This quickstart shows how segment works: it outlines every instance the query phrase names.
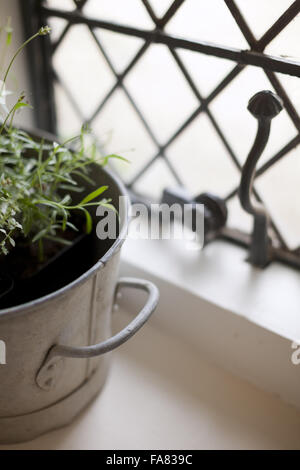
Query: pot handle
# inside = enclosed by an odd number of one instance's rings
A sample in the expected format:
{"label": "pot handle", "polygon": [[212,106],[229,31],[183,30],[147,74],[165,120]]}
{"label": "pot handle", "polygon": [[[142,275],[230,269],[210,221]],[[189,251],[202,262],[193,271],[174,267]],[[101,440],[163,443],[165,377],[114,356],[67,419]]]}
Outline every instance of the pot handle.
{"label": "pot handle", "polygon": [[138,314],[125,328],[115,335],[108,339],[98,344],[84,347],[76,347],[61,345],[55,345],[50,348],[45,360],[36,377],[37,385],[44,390],[48,390],[53,389],[59,377],[62,373],[63,366],[63,362],[62,358],[66,357],[73,358],[90,358],[99,356],[115,349],[124,343],[134,335],[145,323],[154,311],[158,303],[159,297],[159,292],[156,286],[152,283],[141,279],[127,278],[120,278],[117,284],[116,293],[120,288],[127,287],[146,291],[149,295],[146,304]]}

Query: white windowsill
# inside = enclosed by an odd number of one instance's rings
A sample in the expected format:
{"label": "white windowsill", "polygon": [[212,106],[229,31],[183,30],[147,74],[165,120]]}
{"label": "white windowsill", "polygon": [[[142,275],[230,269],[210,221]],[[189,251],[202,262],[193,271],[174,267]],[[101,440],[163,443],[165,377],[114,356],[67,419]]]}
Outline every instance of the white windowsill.
{"label": "white windowsill", "polygon": [[[161,292],[160,306],[152,321],[165,331],[174,335],[187,342],[211,361],[267,391],[280,396],[284,401],[300,407],[300,366],[293,365],[291,361],[291,342],[300,340],[300,272],[278,263],[273,263],[264,270],[254,268],[246,261],[247,250],[224,241],[216,241],[208,246],[202,251],[187,250],[182,241],[168,240],[135,240],[127,239],[122,250],[122,274],[143,277],[156,282]],[[126,296],[126,309],[136,309],[143,301],[136,296]]]}

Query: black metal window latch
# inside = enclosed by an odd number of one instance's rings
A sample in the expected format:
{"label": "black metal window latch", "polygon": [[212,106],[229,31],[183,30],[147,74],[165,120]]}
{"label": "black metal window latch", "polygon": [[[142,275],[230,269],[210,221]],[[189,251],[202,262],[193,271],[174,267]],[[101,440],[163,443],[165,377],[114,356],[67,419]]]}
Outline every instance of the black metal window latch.
{"label": "black metal window latch", "polygon": [[293,253],[280,245],[280,240],[275,240],[271,233],[271,227],[269,214],[263,204],[255,201],[253,183],[256,176],[256,167],[269,139],[272,119],[278,115],[283,108],[283,103],[280,97],[268,90],[257,92],[249,101],[248,109],[258,122],[257,132],[254,142],[242,169],[242,174],[238,192],[240,202],[243,209],[253,217],[253,227],[252,234],[248,236],[226,226],[227,220],[227,209],[225,200],[212,193],[203,193],[193,198],[184,187],[165,188],[162,197],[162,202],[170,206],[176,203],[181,205],[188,204],[204,204],[204,244],[219,237],[229,239],[240,244],[249,246],[249,262],[257,267],[263,268],[272,260],[282,261],[293,266],[299,267],[299,257],[297,252]]}

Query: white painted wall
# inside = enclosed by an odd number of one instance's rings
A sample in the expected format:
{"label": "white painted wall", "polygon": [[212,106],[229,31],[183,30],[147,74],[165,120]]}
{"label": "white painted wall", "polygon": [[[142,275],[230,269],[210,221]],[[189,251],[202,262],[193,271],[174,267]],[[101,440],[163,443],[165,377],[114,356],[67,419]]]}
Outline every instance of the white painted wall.
{"label": "white painted wall", "polygon": [[[22,42],[24,40],[18,0],[0,0],[0,22],[1,26],[6,23],[8,17],[12,17],[12,25],[14,30],[12,43],[9,50],[9,58],[13,54],[16,49]],[[33,102],[31,95],[30,85],[28,77],[27,57],[24,51],[18,58],[12,70],[8,85],[8,88],[17,93],[18,92],[24,91],[30,102]],[[16,123],[28,127],[33,126],[33,114],[32,110],[25,110],[16,117]]]}

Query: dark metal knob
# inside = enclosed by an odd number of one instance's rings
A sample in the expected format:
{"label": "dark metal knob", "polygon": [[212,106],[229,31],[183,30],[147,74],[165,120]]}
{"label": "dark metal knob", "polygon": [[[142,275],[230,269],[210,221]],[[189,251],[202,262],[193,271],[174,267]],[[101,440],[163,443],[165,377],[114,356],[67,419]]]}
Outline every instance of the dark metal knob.
{"label": "dark metal knob", "polygon": [[280,113],[283,108],[283,104],[281,98],[279,97],[271,91],[265,90],[266,91],[261,91],[257,93],[249,100],[247,108],[255,118],[259,119],[272,119]]}
{"label": "dark metal knob", "polygon": [[224,227],[226,223],[228,214],[227,207],[225,201],[221,198],[211,193],[202,193],[194,199],[196,203],[204,204],[205,210],[204,215],[205,219],[205,223],[204,228],[205,234],[214,233]]}
{"label": "dark metal knob", "polygon": [[215,237],[225,225],[227,220],[227,210],[226,203],[222,198],[210,193],[202,193],[194,198],[189,193],[186,189],[179,187],[175,188],[166,188],[163,193],[162,202],[167,204],[170,206],[176,203],[184,207],[184,204],[190,204],[192,207],[192,212],[191,229],[196,232],[197,210],[197,204],[204,204],[204,237],[205,235],[204,243]]}

